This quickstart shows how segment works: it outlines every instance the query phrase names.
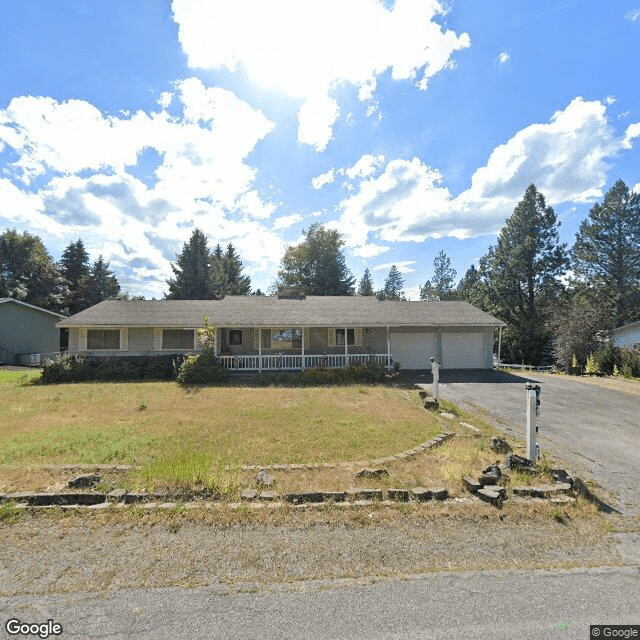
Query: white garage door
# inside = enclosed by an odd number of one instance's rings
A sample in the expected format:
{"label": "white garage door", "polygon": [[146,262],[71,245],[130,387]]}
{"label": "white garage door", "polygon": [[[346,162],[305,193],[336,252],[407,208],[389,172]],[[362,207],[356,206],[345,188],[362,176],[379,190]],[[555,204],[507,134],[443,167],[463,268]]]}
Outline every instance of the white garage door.
{"label": "white garage door", "polygon": [[430,357],[435,357],[435,333],[390,333],[390,340],[391,354],[394,362],[399,362],[403,369],[425,369],[430,368]]}
{"label": "white garage door", "polygon": [[484,343],[485,338],[484,334],[474,333],[442,333],[442,357],[443,361],[442,366],[451,369],[483,368],[486,366],[485,359]]}

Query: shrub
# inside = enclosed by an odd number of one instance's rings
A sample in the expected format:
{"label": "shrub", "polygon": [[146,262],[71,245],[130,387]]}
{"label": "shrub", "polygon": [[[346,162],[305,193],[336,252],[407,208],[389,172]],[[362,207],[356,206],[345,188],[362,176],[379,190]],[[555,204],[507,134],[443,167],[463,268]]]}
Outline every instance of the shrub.
{"label": "shrub", "polygon": [[640,353],[634,351],[630,351],[625,349],[621,349],[621,364],[619,368],[622,375],[626,377],[640,377]]}
{"label": "shrub", "polygon": [[595,352],[594,356],[597,363],[597,367],[599,371],[608,375],[613,375],[614,367],[621,368],[621,353],[619,348],[615,346],[613,342],[610,339],[603,348]]}
{"label": "shrub", "polygon": [[219,362],[213,349],[205,349],[201,354],[188,356],[179,368],[176,379],[181,385],[199,385],[214,384],[226,381],[228,376],[225,369]]}

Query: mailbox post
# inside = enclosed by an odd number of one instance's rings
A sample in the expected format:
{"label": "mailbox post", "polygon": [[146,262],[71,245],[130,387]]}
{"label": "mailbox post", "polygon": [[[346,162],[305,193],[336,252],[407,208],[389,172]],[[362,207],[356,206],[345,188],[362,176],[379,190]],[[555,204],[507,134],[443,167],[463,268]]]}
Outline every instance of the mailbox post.
{"label": "mailbox post", "polygon": [[434,401],[439,402],[439,373],[440,365],[436,362],[434,357],[430,357],[433,379],[433,397]]}
{"label": "mailbox post", "polygon": [[529,382],[524,386],[527,394],[526,405],[527,424],[526,429],[526,454],[528,459],[533,462],[537,462],[540,456],[539,448],[536,439],[538,428],[536,424],[536,417],[540,415],[540,397],[541,389],[539,385]]}

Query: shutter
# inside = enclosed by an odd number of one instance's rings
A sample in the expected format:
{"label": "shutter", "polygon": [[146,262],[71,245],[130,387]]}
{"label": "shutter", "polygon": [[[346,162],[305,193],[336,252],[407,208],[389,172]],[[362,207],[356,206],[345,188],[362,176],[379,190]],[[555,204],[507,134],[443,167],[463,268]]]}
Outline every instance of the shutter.
{"label": "shutter", "polygon": [[87,349],[87,329],[85,328],[80,328],[79,331],[79,339],[78,350],[81,351],[86,351]]}
{"label": "shutter", "polygon": [[336,332],[335,328],[328,328],[328,346],[331,347],[335,347],[336,345]]}
{"label": "shutter", "polygon": [[309,329],[308,327],[304,327],[302,328],[304,344],[305,352],[309,350],[310,338]]}
{"label": "shutter", "polygon": [[198,329],[194,328],[193,332],[194,336],[193,347],[194,350],[200,350],[201,348],[201,344],[198,335]]}
{"label": "shutter", "polygon": [[354,337],[355,345],[358,346],[362,346],[362,343],[363,331],[362,327],[356,327],[354,330]]}
{"label": "shutter", "polygon": [[128,343],[128,328],[121,328],[120,331],[120,350],[123,351],[127,351],[129,350]]}
{"label": "shutter", "polygon": [[162,349],[162,345],[163,329],[161,328],[156,327],[155,329],[154,327],[154,350],[157,351],[161,351]]}
{"label": "shutter", "polygon": [[258,352],[259,348],[260,330],[259,328],[254,328],[253,331],[253,350]]}

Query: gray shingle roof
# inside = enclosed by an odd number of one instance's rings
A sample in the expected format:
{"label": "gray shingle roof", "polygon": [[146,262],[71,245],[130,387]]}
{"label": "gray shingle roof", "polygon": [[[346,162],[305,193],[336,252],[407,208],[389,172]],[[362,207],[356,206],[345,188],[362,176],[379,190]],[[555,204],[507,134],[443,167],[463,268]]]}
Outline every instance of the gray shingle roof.
{"label": "gray shingle roof", "polygon": [[11,303],[28,308],[44,313],[56,316],[57,317],[62,318],[66,317],[64,315],[35,305],[11,298],[0,298],[0,304]]}
{"label": "gray shingle roof", "polygon": [[281,299],[275,296],[228,296],[221,300],[179,300],[139,301],[107,300],[58,323],[57,327],[130,326],[182,327],[186,328],[203,326],[203,316],[208,316],[213,326],[254,327],[293,326],[446,326],[501,326],[502,322],[465,302],[380,302],[375,297],[361,296],[309,296],[301,300]]}

